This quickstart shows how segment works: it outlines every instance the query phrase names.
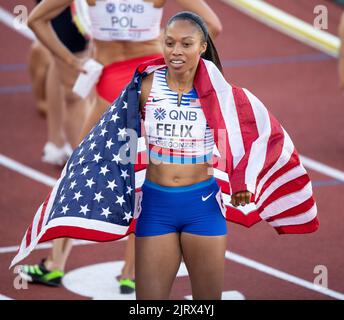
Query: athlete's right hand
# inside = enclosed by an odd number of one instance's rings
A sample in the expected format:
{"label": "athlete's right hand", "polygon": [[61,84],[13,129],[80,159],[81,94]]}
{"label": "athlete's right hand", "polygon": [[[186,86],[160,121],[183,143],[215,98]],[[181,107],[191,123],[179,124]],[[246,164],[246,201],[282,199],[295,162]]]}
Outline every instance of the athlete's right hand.
{"label": "athlete's right hand", "polygon": [[248,191],[241,191],[236,193],[231,196],[231,204],[235,207],[240,206],[238,205],[245,206],[247,203],[248,205],[251,201],[252,193]]}

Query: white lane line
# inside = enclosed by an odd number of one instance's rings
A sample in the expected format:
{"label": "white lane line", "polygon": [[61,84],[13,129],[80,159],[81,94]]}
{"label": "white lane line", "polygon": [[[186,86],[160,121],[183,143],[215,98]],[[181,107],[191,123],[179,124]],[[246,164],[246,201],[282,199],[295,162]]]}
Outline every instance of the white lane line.
{"label": "white lane line", "polygon": [[36,38],[33,32],[25,25],[21,25],[21,27],[20,28],[16,28],[15,25],[15,19],[16,17],[6,10],[1,7],[0,8],[0,21],[10,28],[18,32],[30,40],[35,40]]}
{"label": "white lane line", "polygon": [[2,165],[12,170],[32,179],[51,187],[54,186],[57,180],[47,175],[29,167],[1,154],[0,155],[0,165]]}
{"label": "white lane line", "polygon": [[0,300],[13,300],[13,299],[4,295],[0,294]]}
{"label": "white lane line", "polygon": [[[0,254],[11,253],[15,253],[18,251],[19,245],[15,246],[0,247]],[[73,242],[73,246],[89,245],[94,244],[100,244],[100,242],[97,242],[85,240],[75,240],[74,238]],[[48,249],[52,248],[52,242],[50,241],[48,242],[42,243],[37,245],[35,248],[35,250],[39,250]],[[126,237],[125,237],[115,241],[124,241],[128,238]]]}
{"label": "white lane line", "polygon": [[252,17],[266,25],[306,44],[316,48],[332,56],[337,57],[339,52],[340,42],[339,38],[325,31],[316,29],[314,26],[283,11],[261,0],[221,0],[225,3]]}
{"label": "white lane line", "polygon": [[[0,247],[0,254],[9,253],[13,253],[17,252],[19,247],[17,246],[9,246],[5,247]],[[96,244],[96,242],[83,240],[74,240],[73,243],[73,245],[78,246],[83,245]],[[35,250],[39,250],[52,248],[52,242],[45,242],[47,243],[42,243],[37,245],[35,249]]]}
{"label": "white lane line", "polygon": [[306,167],[310,169],[324,174],[328,176],[344,182],[344,172],[337,169],[335,169],[329,166],[317,161],[304,156],[300,155],[300,157],[302,164]]}
{"label": "white lane line", "polygon": [[317,292],[331,297],[340,300],[344,300],[344,294],[321,286],[315,284],[282,271],[279,270],[253,260],[242,256],[233,252],[226,251],[225,256],[227,259],[246,266],[280,279],[294,284]]}

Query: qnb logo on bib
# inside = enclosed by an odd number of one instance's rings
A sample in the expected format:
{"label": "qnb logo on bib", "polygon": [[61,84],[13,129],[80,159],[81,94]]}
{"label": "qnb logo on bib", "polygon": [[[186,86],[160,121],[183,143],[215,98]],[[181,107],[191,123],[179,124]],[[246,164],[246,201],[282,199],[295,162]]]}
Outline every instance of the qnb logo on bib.
{"label": "qnb logo on bib", "polygon": [[[137,4],[123,2],[117,5],[117,13],[128,14],[128,13],[137,14],[143,14],[145,10],[145,8],[143,4],[137,3]],[[106,6],[106,10],[108,13],[112,13],[116,12],[116,7],[115,3],[111,2],[107,2],[105,8]]]}
{"label": "qnb logo on bib", "polygon": [[160,121],[165,119],[166,115],[166,110],[162,108],[158,108],[156,109],[155,109],[154,113],[154,117],[156,120],[160,120]]}
{"label": "qnb logo on bib", "polygon": [[[184,120],[185,121],[195,122],[198,118],[197,116],[197,112],[191,111],[182,111],[172,110],[168,112],[168,118],[175,121],[179,122]],[[164,120],[166,117],[167,113],[165,109],[161,107],[154,109],[154,118],[157,120]]]}
{"label": "qnb logo on bib", "polygon": [[109,13],[114,13],[116,9],[116,7],[114,3],[107,3],[106,6],[106,11]]}

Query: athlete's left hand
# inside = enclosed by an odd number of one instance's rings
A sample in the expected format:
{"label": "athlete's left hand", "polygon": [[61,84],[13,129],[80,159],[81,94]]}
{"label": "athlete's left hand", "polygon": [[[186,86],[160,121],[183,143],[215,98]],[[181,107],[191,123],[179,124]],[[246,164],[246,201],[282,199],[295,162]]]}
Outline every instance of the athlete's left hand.
{"label": "athlete's left hand", "polygon": [[248,191],[241,191],[236,193],[231,196],[231,204],[235,207],[236,207],[240,205],[245,206],[243,205],[249,204],[251,199],[252,193]]}

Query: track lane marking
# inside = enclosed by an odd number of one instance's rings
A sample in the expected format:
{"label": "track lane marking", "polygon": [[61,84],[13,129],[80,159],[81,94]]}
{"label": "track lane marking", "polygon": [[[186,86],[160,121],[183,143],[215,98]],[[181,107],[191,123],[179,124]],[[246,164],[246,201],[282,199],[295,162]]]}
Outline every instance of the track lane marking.
{"label": "track lane marking", "polygon": [[268,26],[304,43],[328,54],[334,57],[338,57],[340,44],[340,39],[337,37],[325,31],[316,29],[312,25],[265,2],[260,0],[220,0],[224,3],[246,14]]}
{"label": "track lane marking", "polygon": [[8,157],[1,154],[0,155],[0,165],[2,165],[7,168],[12,170],[34,180],[42,183],[48,186],[52,187],[56,184],[57,179],[51,177],[39,171],[27,166]]}
{"label": "track lane marking", "polygon": [[312,159],[308,157],[301,155],[300,154],[300,158],[303,165],[309,169],[316,171],[330,177],[334,178],[343,182],[344,182],[344,172],[340,170],[331,167],[318,161]]}
{"label": "track lane marking", "polygon": [[312,283],[303,279],[287,273],[271,267],[262,263],[256,261],[245,257],[230,251],[226,251],[225,255],[226,259],[233,261],[269,275],[294,284],[308,289],[331,297],[340,300],[344,300],[344,294]]}
{"label": "track lane marking", "polygon": [[[18,250],[19,246],[17,244],[16,246],[12,246],[0,247],[0,254],[12,253],[16,253]],[[73,246],[78,246],[95,244],[99,244],[98,242],[85,240],[81,240],[73,239]],[[52,241],[48,241],[48,242],[38,244],[35,248],[35,250],[41,250],[48,249],[52,248]],[[127,239],[127,237],[122,238],[115,241],[117,242],[122,241],[126,241]]]}
{"label": "track lane marking", "polygon": [[[16,246],[12,246],[0,247],[0,254],[12,253],[16,253],[18,250],[19,246],[18,245]],[[35,249],[36,250],[48,249],[52,248],[52,243],[50,240],[49,242],[38,244]],[[73,245],[78,246],[83,245],[96,244],[96,242],[83,240],[74,240],[73,243]]]}

